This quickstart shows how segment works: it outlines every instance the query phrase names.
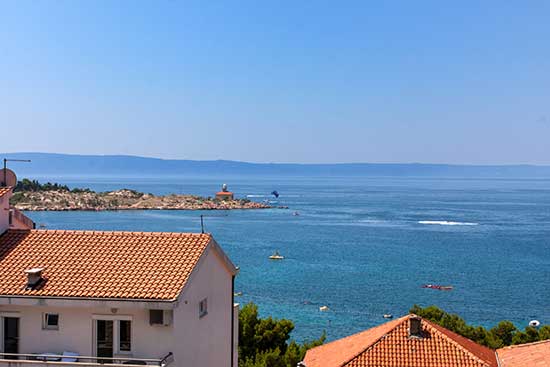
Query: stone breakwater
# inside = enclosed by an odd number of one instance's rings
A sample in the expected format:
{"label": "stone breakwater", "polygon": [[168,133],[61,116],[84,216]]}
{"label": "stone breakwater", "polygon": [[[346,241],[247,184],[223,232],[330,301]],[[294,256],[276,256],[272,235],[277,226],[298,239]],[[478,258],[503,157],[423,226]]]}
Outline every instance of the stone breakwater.
{"label": "stone breakwater", "polygon": [[222,200],[191,195],[173,194],[163,196],[141,193],[133,190],[124,189],[115,191],[98,193],[90,191],[75,192],[60,190],[38,191],[28,191],[16,192],[12,199],[12,203],[17,209],[27,211],[94,211],[117,210],[224,210],[247,209],[261,209],[274,208],[269,205],[244,199]]}

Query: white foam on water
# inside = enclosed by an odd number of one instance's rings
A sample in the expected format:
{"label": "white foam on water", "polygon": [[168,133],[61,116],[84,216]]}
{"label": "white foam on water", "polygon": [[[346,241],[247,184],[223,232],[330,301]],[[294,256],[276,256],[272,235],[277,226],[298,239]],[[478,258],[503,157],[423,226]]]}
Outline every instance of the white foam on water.
{"label": "white foam on water", "polygon": [[251,198],[263,198],[268,197],[270,196],[264,195],[259,195],[249,194],[251,195],[246,195],[246,197]]}
{"label": "white foam on water", "polygon": [[418,221],[419,224],[436,225],[458,226],[476,226],[480,223],[469,222],[465,222],[447,221],[435,221],[427,220],[425,221]]}

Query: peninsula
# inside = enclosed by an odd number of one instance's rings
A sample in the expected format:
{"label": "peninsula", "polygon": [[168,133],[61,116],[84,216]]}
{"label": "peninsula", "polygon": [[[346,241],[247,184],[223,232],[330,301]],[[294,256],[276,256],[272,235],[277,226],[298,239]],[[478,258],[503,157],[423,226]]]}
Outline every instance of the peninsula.
{"label": "peninsula", "polygon": [[134,190],[126,189],[104,192],[96,192],[89,189],[82,189],[78,188],[72,189],[64,185],[47,183],[43,184],[28,179],[24,179],[17,184],[10,202],[19,210],[30,211],[90,211],[119,210],[221,210],[244,209],[264,209],[273,207],[266,204],[243,199],[228,199],[222,200],[215,198],[181,194],[172,194],[161,196],[148,193],[142,193]]}

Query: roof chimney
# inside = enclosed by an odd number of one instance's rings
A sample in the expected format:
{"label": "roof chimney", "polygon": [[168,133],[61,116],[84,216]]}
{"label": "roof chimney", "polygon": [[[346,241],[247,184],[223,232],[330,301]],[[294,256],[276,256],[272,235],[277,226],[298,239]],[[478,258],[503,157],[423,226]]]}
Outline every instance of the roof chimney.
{"label": "roof chimney", "polygon": [[43,280],[42,276],[43,268],[31,268],[33,269],[24,270],[27,275],[27,282],[26,289],[33,289]]}
{"label": "roof chimney", "polygon": [[409,326],[409,337],[419,338],[423,337],[421,321],[421,318],[417,316],[411,316],[409,320],[410,325]]}

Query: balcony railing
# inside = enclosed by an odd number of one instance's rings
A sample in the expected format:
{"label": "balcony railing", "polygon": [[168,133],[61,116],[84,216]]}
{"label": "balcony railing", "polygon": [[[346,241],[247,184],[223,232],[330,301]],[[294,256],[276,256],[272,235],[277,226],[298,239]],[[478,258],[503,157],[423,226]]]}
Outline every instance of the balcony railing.
{"label": "balcony railing", "polygon": [[26,226],[26,227],[30,229],[34,229],[35,227],[35,223],[28,217],[15,207],[10,207],[10,213],[9,211],[10,216],[9,221],[10,225],[13,224],[13,219],[14,219]]}
{"label": "balcony railing", "polygon": [[104,367],[121,367],[142,366],[146,365],[164,367],[173,362],[173,356],[171,352],[163,358],[159,359],[151,359],[124,357],[96,357],[62,354],[52,354],[48,353],[40,354],[0,353],[0,366],[21,367],[41,367],[54,365],[57,366],[64,366],[95,367],[99,366]]}

